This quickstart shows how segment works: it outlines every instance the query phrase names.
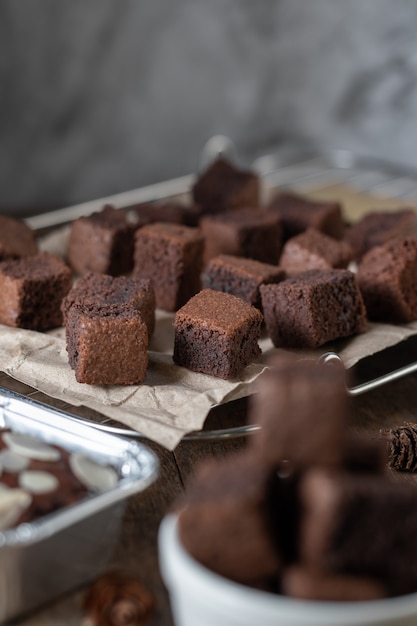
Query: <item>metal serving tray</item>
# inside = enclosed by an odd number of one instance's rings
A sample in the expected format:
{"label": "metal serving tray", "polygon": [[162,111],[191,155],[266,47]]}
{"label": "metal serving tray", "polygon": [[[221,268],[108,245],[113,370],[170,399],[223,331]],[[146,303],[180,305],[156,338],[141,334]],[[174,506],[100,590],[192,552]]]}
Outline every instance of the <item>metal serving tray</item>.
{"label": "metal serving tray", "polygon": [[0,427],[27,434],[70,451],[79,451],[101,463],[112,466],[119,476],[117,484],[107,491],[91,495],[77,503],[42,517],[31,523],[25,523],[11,529],[0,532],[0,624],[5,621],[50,601],[57,596],[95,577],[106,565],[115,546],[127,497],[145,490],[158,476],[158,462],[156,456],[143,444],[98,431],[91,426],[73,420],[61,412],[27,398],[23,400],[16,393],[0,388]]}
{"label": "metal serving tray", "polygon": [[[276,153],[261,156],[253,162],[251,167],[261,175],[265,189],[271,190],[281,188],[303,191],[310,187],[322,190],[344,183],[354,190],[364,193],[398,200],[398,206],[412,202],[415,206],[417,199],[417,170],[371,157],[357,156],[346,150],[334,150],[318,153],[312,149],[289,148]],[[27,223],[38,232],[68,223],[80,216],[90,214],[108,203],[122,208],[142,202],[181,199],[186,198],[194,179],[194,174],[182,177],[84,203],[28,218]],[[350,395],[359,395],[417,371],[417,362],[414,358],[401,364],[394,368],[372,377],[365,376],[361,367],[361,381],[348,389]],[[226,137],[220,135],[211,138],[203,149],[200,161],[203,166],[221,154],[236,158],[235,145]],[[185,439],[219,439],[246,435],[257,430],[257,425],[244,425],[218,430],[207,429],[185,435]],[[141,437],[140,433],[124,427],[104,416],[94,415],[95,421],[75,416],[80,423],[88,423],[100,430],[133,437]],[[334,352],[322,355],[323,360],[341,360]]]}

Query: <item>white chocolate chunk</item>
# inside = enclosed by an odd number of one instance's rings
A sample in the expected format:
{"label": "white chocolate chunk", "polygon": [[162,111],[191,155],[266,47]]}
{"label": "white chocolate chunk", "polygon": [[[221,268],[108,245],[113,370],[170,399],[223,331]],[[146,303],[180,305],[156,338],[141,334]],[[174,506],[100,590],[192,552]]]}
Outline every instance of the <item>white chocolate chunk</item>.
{"label": "white chocolate chunk", "polygon": [[95,491],[105,491],[112,488],[117,484],[118,478],[116,471],[112,468],[108,466],[101,465],[88,457],[81,453],[72,453],[69,460],[71,468],[75,476],[89,489]]}
{"label": "white chocolate chunk", "polygon": [[7,446],[14,452],[23,456],[33,459],[47,461],[56,461],[60,459],[60,455],[59,451],[46,443],[33,437],[32,436],[18,433],[7,432],[3,434],[3,439]]}
{"label": "white chocolate chunk", "polygon": [[26,489],[32,493],[37,494],[43,494],[51,492],[57,489],[59,485],[59,481],[54,475],[49,472],[43,471],[28,470],[21,473],[19,477],[19,485],[24,489]]}
{"label": "white chocolate chunk", "polygon": [[31,495],[22,489],[2,489],[0,492],[0,530],[4,530],[14,525],[22,514],[30,505],[32,501]]}
{"label": "white chocolate chunk", "polygon": [[28,458],[16,453],[9,449],[5,449],[0,452],[0,465],[3,469],[3,471],[12,472],[19,472],[26,469],[30,462]]}

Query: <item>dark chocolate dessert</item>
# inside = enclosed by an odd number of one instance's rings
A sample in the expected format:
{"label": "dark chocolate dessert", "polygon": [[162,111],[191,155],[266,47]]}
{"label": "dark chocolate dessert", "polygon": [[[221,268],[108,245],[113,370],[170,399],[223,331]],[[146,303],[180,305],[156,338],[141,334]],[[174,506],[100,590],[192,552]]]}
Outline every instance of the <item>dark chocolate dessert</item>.
{"label": "dark chocolate dessert", "polygon": [[259,357],[261,352],[258,343],[261,329],[262,315],[258,310],[241,299],[229,294],[208,289],[204,289],[190,300],[177,312],[174,325],[175,338],[173,359],[175,363],[196,372],[200,372],[226,379],[235,378],[250,363]]}
{"label": "dark chocolate dessert", "polygon": [[44,252],[31,256],[0,262],[0,323],[10,326],[35,330],[47,330],[62,325],[61,302],[70,289],[72,282],[72,273],[60,257]]}

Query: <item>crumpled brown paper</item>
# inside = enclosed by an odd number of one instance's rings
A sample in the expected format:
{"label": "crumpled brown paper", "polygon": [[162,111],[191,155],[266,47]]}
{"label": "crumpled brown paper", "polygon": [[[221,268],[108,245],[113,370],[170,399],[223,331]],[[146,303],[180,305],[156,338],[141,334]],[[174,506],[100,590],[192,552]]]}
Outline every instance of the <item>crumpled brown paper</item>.
{"label": "crumpled brown paper", "polygon": [[[260,341],[263,355],[259,362],[249,365],[237,380],[225,381],[211,376],[191,372],[174,364],[172,360],[174,315],[158,311],[154,336],[150,345],[148,373],[143,384],[128,386],[93,386],[77,383],[68,362],[64,328],[45,333],[0,326],[0,370],[50,396],[76,406],[85,406],[138,432],[170,449],[174,449],[185,434],[202,428],[207,415],[214,406],[251,394],[256,380],[265,368],[264,360],[275,350],[267,337]],[[323,348],[320,353],[335,349],[348,369],[362,359],[400,342],[417,333],[417,322],[407,325],[397,326],[371,323],[365,333]],[[65,250],[68,228],[61,228],[43,240],[41,248],[58,254]],[[336,185],[333,189],[334,196],[342,200],[345,193],[349,213],[361,199],[362,204],[366,196]],[[367,209],[371,208],[374,201],[378,207],[379,201],[368,197]]]}
{"label": "crumpled brown paper", "polygon": [[239,380],[228,382],[215,377],[191,372],[172,363],[172,355],[153,351],[149,351],[149,365],[145,382],[139,385],[94,386],[77,383],[73,371],[69,366],[64,338],[58,335],[0,326],[0,370],[48,395],[76,406],[86,406],[137,431],[171,449],[177,445],[185,433],[201,429],[210,408],[225,401],[236,399],[250,393],[252,384],[264,366],[254,364],[246,368]]}
{"label": "crumpled brown paper", "polygon": [[[203,374],[194,373],[172,363],[172,345],[171,340],[173,315],[164,314],[157,319],[155,335],[159,350],[150,350],[148,371],[145,381],[141,385],[121,386],[94,386],[77,383],[73,371],[69,366],[63,332],[42,333],[0,326],[0,370],[50,396],[76,406],[86,406],[141,433],[170,449],[174,449],[185,434],[202,428],[206,417],[212,407],[251,394],[256,380],[265,368],[263,360],[275,350],[267,337],[260,342],[263,352],[263,359],[247,367],[238,379],[227,381]],[[377,352],[417,333],[417,322],[406,326],[371,325],[368,331],[340,344],[326,347],[323,352],[334,347],[348,368],[363,358]]]}

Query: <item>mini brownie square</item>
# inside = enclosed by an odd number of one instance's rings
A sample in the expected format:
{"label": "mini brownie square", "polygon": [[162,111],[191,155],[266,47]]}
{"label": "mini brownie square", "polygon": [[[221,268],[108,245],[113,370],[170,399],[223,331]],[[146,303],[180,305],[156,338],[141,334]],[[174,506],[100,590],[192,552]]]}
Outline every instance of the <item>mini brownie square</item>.
{"label": "mini brownie square", "polygon": [[314,201],[298,194],[287,192],[279,192],[271,201],[268,206],[269,210],[276,212],[281,217],[283,229],[283,236],[285,241],[290,238],[301,233],[310,227],[312,227],[336,239],[341,239],[345,231],[345,226],[342,214],[342,209],[340,203],[334,202]]}
{"label": "mini brownie square", "polygon": [[300,526],[300,559],[309,567],[319,571],[337,574],[349,573],[377,578],[386,587],[389,596],[416,591],[417,583],[417,560],[411,557],[417,550],[417,505],[416,488],[414,484],[372,475],[333,473],[318,469],[310,469],[303,478],[300,487],[303,514]]}
{"label": "mini brownie square", "polygon": [[296,564],[284,571],[281,581],[282,593],[287,596],[301,599],[334,602],[346,601],[346,602],[372,600],[384,598],[387,594],[385,587],[380,581],[372,577],[364,577],[359,575],[345,574],[330,574],[317,571],[302,565]]}
{"label": "mini brownie square", "polygon": [[203,287],[232,294],[244,300],[259,309],[261,309],[261,299],[259,289],[260,284],[278,283],[285,278],[285,273],[283,269],[277,266],[264,263],[251,259],[229,255],[220,255],[210,260],[205,269],[203,276]]}
{"label": "mini brownie square", "polygon": [[153,334],[155,323],[155,295],[151,283],[148,279],[117,277],[95,273],[90,273],[83,276],[70,291],[62,303],[62,308],[65,323],[69,310],[74,306],[87,311],[99,308],[102,312],[116,310],[123,308],[139,311],[148,329],[149,338]]}
{"label": "mini brownie square", "polygon": [[99,306],[95,309],[89,306],[85,308],[76,305],[69,308],[66,314],[66,330],[67,348],[70,366],[75,372],[77,382],[98,385],[123,385],[140,383],[145,379],[148,361],[147,349],[148,345],[148,329],[139,311],[128,307],[123,302],[120,307],[114,306]]}
{"label": "mini brownie square", "polygon": [[348,414],[349,405],[344,368],[311,360],[302,360],[292,355],[276,355],[268,360],[268,368],[257,380],[256,393],[250,398],[249,409],[249,422],[259,424],[261,429],[253,435],[251,444],[261,462],[276,468],[288,461],[292,469],[297,471],[313,464],[334,468],[341,468],[345,462],[345,434],[349,419]]}
{"label": "mini brownie square", "polygon": [[6,216],[0,216],[0,261],[8,259],[13,259],[33,255],[38,252],[38,248],[34,232],[25,222]]}
{"label": "mini brownie square", "polygon": [[247,206],[258,207],[260,198],[260,184],[259,177],[251,171],[239,169],[223,158],[219,158],[212,163],[197,179],[192,188],[193,201],[198,205],[202,214],[214,214]]}
{"label": "mini brownie square", "polygon": [[349,244],[343,241],[339,241],[313,228],[308,228],[306,231],[288,240],[284,245],[279,262],[280,266],[290,275],[312,269],[346,268],[353,258],[353,252]]}
{"label": "mini brownie square", "polygon": [[175,311],[189,300],[189,298],[199,291],[201,287],[201,273],[203,261],[204,239],[199,229],[168,223],[156,223],[147,225],[137,231],[135,239],[134,268],[133,276],[150,279],[154,287],[157,307],[169,311]]}
{"label": "mini brownie square", "polygon": [[417,240],[406,238],[395,238],[382,245],[371,249],[363,258],[359,266],[357,274],[359,285],[363,296],[369,319],[379,321],[398,323],[405,323],[417,319]]}
{"label": "mini brownie square", "polygon": [[138,222],[142,225],[158,222],[164,222],[180,224],[184,224],[186,219],[187,207],[173,202],[165,202],[161,203],[153,202],[149,202],[145,203],[141,203],[127,208],[128,212],[133,212],[137,217]]}
{"label": "mini brownie square", "polygon": [[[275,473],[258,463],[250,455],[240,454],[229,455],[227,459],[205,461],[198,468],[190,483],[186,487],[185,499],[186,506],[182,508],[179,518],[179,536],[184,547],[197,559],[206,566],[219,574],[244,583],[257,582],[265,578],[277,576],[282,566],[282,558],[278,551],[275,538],[276,524],[270,509],[279,492],[279,481]],[[289,514],[286,508],[285,515]]]}
{"label": "mini brownie square", "polygon": [[205,239],[205,261],[221,253],[250,258],[272,264],[277,264],[282,248],[282,231],[280,217],[273,212],[248,208],[242,208],[216,215],[201,217],[200,226]]}
{"label": "mini brownie square", "polygon": [[360,220],[348,228],[346,234],[346,239],[352,247],[356,259],[360,260],[366,252],[376,246],[382,245],[396,237],[417,237],[417,216],[414,210],[405,208],[400,210],[392,211],[374,211],[369,213]]}
{"label": "mini brownie square", "polygon": [[262,315],[257,309],[235,296],[206,288],[192,298],[177,312],[174,325],[175,335],[173,359],[175,363],[193,371],[205,373],[225,379],[235,378],[249,364],[258,358],[261,353],[258,343],[261,329]]}
{"label": "mini brownie square", "polygon": [[260,286],[261,296],[267,332],[276,347],[315,348],[338,338],[347,337],[366,329],[366,315],[364,303],[354,274],[347,270],[337,269],[328,270],[310,270],[277,284]]}
{"label": "mini brownie square", "polygon": [[131,271],[133,264],[134,232],[140,224],[131,221],[127,212],[121,209],[117,209],[110,205],[106,205],[102,210],[76,220],[72,223],[67,255],[68,262],[75,272],[81,275],[90,271],[117,276]]}
{"label": "mini brownie square", "polygon": [[18,259],[0,262],[0,323],[10,326],[35,330],[46,330],[62,325],[61,302],[70,289],[72,282],[72,272],[59,257],[48,253],[39,253],[39,254]]}

